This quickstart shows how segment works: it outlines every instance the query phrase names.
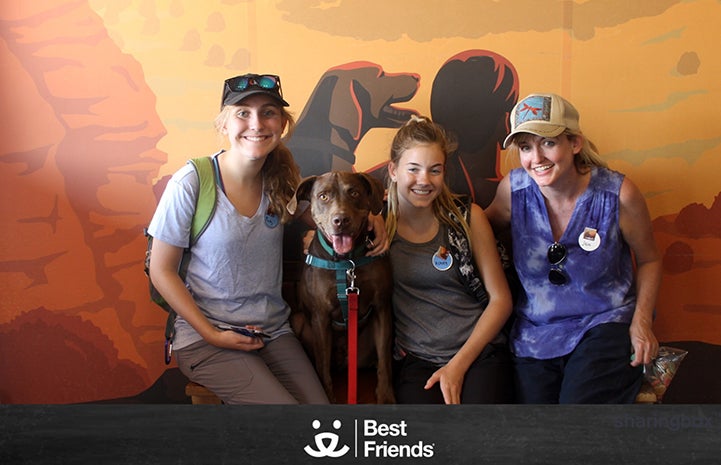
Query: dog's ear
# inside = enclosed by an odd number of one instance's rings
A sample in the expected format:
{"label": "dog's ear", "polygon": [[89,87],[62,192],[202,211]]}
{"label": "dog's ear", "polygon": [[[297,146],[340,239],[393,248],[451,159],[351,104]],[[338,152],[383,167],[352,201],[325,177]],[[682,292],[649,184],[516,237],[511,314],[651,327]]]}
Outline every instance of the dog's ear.
{"label": "dog's ear", "polygon": [[[353,140],[359,141],[363,135],[362,130],[363,109],[360,102],[368,102],[367,93],[359,82],[354,79],[341,79],[334,89],[330,100],[337,103],[331,106],[328,116],[330,123],[334,126],[347,130]],[[365,96],[356,95],[360,93]]]}
{"label": "dog's ear", "polygon": [[383,184],[376,178],[366,173],[356,173],[367,186],[370,202],[370,211],[374,214],[379,214],[383,209],[383,202],[385,194],[385,190]]}
{"label": "dog's ear", "polygon": [[317,176],[311,176],[302,180],[296,189],[295,193],[293,197],[287,204],[286,208],[291,215],[295,215],[300,201],[309,201],[312,188]]}

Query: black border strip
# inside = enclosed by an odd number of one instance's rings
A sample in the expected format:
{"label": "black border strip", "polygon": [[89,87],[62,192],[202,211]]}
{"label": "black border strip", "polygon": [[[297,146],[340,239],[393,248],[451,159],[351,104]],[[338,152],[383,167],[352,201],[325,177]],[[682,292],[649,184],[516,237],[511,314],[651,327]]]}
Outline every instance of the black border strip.
{"label": "black border strip", "polygon": [[[502,405],[486,406],[206,406],[180,405],[2,405],[0,409],[0,463],[125,464],[248,464],[351,463],[502,464],[624,464],[709,464],[721,461],[721,405],[539,406]],[[339,455],[347,449],[343,456],[317,458],[312,455]]]}

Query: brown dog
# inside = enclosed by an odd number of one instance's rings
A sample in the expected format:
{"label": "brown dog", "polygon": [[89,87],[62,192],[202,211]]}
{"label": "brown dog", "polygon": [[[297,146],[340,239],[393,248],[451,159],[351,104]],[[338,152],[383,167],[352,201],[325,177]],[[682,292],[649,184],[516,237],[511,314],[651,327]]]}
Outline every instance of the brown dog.
{"label": "brown dog", "polygon": [[[301,273],[298,295],[298,304],[304,321],[295,320],[294,327],[302,340],[312,351],[317,372],[331,401],[335,400],[331,376],[332,360],[339,350],[343,355],[343,363],[347,363],[347,350],[345,343],[347,331],[338,287],[346,288],[345,271],[338,273],[337,268],[354,267],[355,277],[354,284],[358,291],[358,366],[370,366],[377,361],[376,399],[378,403],[394,403],[394,398],[391,381],[391,348],[392,326],[391,305],[392,277],[388,255],[373,259],[366,257],[368,236],[368,216],[370,212],[377,214],[382,210],[383,187],[379,181],[363,173],[332,172],[304,179],[298,187],[295,196],[288,208],[293,212],[299,201],[309,201],[312,217],[318,228],[309,246],[306,264]],[[310,332],[303,329],[304,324],[310,325]]]}

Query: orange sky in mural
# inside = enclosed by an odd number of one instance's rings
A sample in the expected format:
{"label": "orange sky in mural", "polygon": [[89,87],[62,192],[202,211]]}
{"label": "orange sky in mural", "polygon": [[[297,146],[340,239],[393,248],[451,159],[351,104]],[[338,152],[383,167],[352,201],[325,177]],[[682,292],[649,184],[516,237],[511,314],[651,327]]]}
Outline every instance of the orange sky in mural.
{"label": "orange sky in mural", "polygon": [[[120,10],[111,9],[112,2],[91,2],[122,49],[142,62],[148,82],[158,96],[158,110],[169,131],[159,146],[168,153],[170,162],[163,172],[171,172],[188,157],[208,152],[220,143],[209,126],[216,110],[220,83],[227,76],[250,71],[272,71],[284,76],[284,90],[294,112],[299,115],[318,78],[329,68],[350,61],[365,60],[380,64],[387,72],[412,72],[421,75],[421,85],[410,105],[427,115],[431,82],[440,65],[449,57],[466,48],[490,49],[508,58],[519,71],[521,95],[542,89],[563,93],[580,108],[584,131],[599,145],[612,164],[622,168],[633,179],[644,178],[644,160],[653,161],[656,188],[648,192],[652,215],[671,213],[693,200],[710,205],[721,184],[711,181],[689,195],[686,180],[676,176],[676,160],[693,154],[695,162],[685,166],[690,176],[707,174],[708,158],[717,163],[720,153],[721,121],[708,119],[700,108],[715,108],[721,103],[709,76],[721,76],[721,66],[706,46],[718,33],[700,25],[697,18],[702,14],[706,25],[721,21],[721,8],[713,1],[684,2],[658,1],[643,17],[638,9],[619,7],[613,19],[599,14],[599,1],[580,2],[566,10],[549,1],[544,8],[543,23],[531,28],[518,2],[461,2],[447,6],[439,15],[453,19],[454,8],[464,7],[467,17],[477,10],[488,20],[444,22],[436,16],[410,30],[402,15],[407,9],[419,7],[415,2],[401,1],[373,9],[373,2],[319,2],[311,9],[306,2],[289,1],[273,2],[237,1],[185,2],[178,1],[130,2]],[[356,169],[364,170],[384,160],[393,131],[380,129],[368,134],[359,147]],[[378,17],[358,14],[362,3],[363,11],[378,11]],[[261,31],[282,31],[283,40]],[[539,8],[539,2],[527,2],[527,8]],[[572,34],[557,27],[561,23],[572,29]],[[253,27],[247,17],[257,20]]]}

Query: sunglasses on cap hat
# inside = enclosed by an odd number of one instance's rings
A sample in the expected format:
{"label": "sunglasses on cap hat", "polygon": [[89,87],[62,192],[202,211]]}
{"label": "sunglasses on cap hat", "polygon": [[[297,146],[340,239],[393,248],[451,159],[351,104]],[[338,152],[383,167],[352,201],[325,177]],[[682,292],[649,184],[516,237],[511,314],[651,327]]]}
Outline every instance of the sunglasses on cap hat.
{"label": "sunglasses on cap hat", "polygon": [[258,94],[266,94],[276,99],[284,106],[290,106],[283,98],[280,78],[279,76],[270,74],[246,74],[228,79],[225,82],[222,102],[221,106],[237,104],[245,98],[251,95]]}

